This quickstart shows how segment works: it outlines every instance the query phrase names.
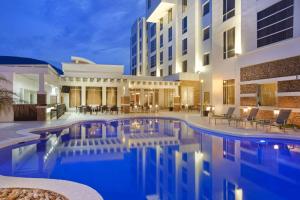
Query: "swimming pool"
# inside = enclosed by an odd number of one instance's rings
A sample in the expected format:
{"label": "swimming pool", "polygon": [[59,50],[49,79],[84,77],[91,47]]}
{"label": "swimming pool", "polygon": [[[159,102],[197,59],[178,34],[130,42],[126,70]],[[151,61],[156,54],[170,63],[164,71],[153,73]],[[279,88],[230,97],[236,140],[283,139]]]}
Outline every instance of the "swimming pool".
{"label": "swimming pool", "polygon": [[265,139],[245,139],[234,137],[212,135],[202,131],[190,128],[184,122],[172,119],[154,118],[141,118],[137,119],[125,119],[110,121],[89,122],[76,124],[64,129],[54,130],[41,133],[45,137],[39,141],[14,146],[0,150],[0,174],[9,176],[60,179],[78,182],[90,186],[99,192],[105,200],[127,199],[125,200],[166,199],[194,200],[203,199],[222,199],[226,200],[239,199],[295,199],[300,193],[300,146],[299,142]]}

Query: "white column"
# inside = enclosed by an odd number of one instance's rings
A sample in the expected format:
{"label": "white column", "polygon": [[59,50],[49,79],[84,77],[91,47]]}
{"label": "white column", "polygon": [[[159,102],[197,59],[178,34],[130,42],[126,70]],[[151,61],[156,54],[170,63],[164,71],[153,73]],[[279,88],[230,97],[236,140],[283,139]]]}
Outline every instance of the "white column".
{"label": "white column", "polygon": [[44,94],[45,92],[45,80],[44,73],[39,73],[39,89],[38,93],[40,94]]}
{"label": "white column", "polygon": [[86,86],[82,86],[81,89],[81,103],[82,105],[86,105]]}
{"label": "white column", "polygon": [[102,87],[102,105],[106,105],[106,87]]}

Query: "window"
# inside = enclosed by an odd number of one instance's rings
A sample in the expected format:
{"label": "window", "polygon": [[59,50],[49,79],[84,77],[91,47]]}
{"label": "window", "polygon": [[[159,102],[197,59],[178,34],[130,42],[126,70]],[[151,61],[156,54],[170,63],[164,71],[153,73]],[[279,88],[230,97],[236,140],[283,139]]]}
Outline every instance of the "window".
{"label": "window", "polygon": [[223,83],[223,104],[226,105],[231,105],[235,104],[235,80],[233,79],[229,80],[224,80]]}
{"label": "window", "polygon": [[172,47],[171,45],[168,49],[168,60],[172,60]]}
{"label": "window", "polygon": [[186,60],[182,62],[182,72],[187,72],[187,60]]}
{"label": "window", "polygon": [[261,106],[276,106],[276,101],[277,99],[276,94],[277,88],[276,83],[272,83],[268,84],[263,84],[259,85],[258,90],[258,105]]}
{"label": "window", "polygon": [[182,34],[186,33],[187,31],[187,16],[183,18],[182,21]]}
{"label": "window", "polygon": [[153,0],[147,0],[147,8],[150,9],[151,7],[151,1]]}
{"label": "window", "polygon": [[160,48],[164,47],[163,46],[163,35],[160,35]]}
{"label": "window", "polygon": [[209,1],[203,5],[203,11],[202,9],[203,15],[204,16],[209,13],[210,9],[210,2]]}
{"label": "window", "polygon": [[163,64],[163,52],[160,52],[160,64]]}
{"label": "window", "polygon": [[225,21],[230,18],[234,16],[235,16],[235,0],[223,0],[223,21]]}
{"label": "window", "polygon": [[160,18],[160,30],[164,29],[163,28],[163,18]]}
{"label": "window", "polygon": [[168,75],[172,75],[172,65],[169,65],[168,68]]}
{"label": "window", "polygon": [[187,38],[185,38],[182,42],[182,55],[186,55],[187,53]]}
{"label": "window", "polygon": [[156,76],[156,71],[154,71],[149,74],[152,76]]}
{"label": "window", "polygon": [[260,47],[277,42],[293,37],[293,26],[294,20],[293,15],[294,11],[293,0],[283,0],[257,13],[257,47]]}
{"label": "window", "polygon": [[155,23],[151,25],[150,30],[150,34],[151,38],[156,35],[156,24]]}
{"label": "window", "polygon": [[223,182],[223,200],[231,200],[236,199],[236,195],[235,197],[236,191],[235,193],[236,189],[236,188],[234,184],[224,179]]}
{"label": "window", "polygon": [[235,55],[235,28],[233,28],[229,30],[224,32],[223,35],[223,58],[225,59],[236,56]]}
{"label": "window", "polygon": [[160,69],[160,76],[163,77],[163,69]]}
{"label": "window", "polygon": [[156,55],[153,55],[150,59],[150,66],[151,68],[156,67]]}
{"label": "window", "polygon": [[203,66],[209,65],[210,63],[210,54],[208,53],[206,54],[204,54],[203,57]]}
{"label": "window", "polygon": [[204,29],[203,32],[203,41],[204,41],[210,38],[210,28],[208,27]]}
{"label": "window", "polygon": [[153,39],[151,42],[150,47],[151,53],[155,51],[156,49],[156,39]]}
{"label": "window", "polygon": [[182,0],[182,13],[184,13],[187,9],[187,0]]}
{"label": "window", "polygon": [[172,14],[172,9],[169,9],[168,12],[168,22],[169,24],[172,20],[172,16],[173,12]]}
{"label": "window", "polygon": [[171,26],[168,30],[168,40],[169,42],[172,41],[172,28]]}

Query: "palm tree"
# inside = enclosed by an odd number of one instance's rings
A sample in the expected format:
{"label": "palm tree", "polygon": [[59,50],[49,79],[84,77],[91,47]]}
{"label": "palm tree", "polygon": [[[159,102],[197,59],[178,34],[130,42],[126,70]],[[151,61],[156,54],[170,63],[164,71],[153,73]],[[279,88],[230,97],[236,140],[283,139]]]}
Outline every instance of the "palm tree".
{"label": "palm tree", "polygon": [[[3,111],[10,111],[12,107],[14,100],[14,98],[15,94],[11,91],[5,88],[1,87],[0,88],[0,112]],[[3,77],[0,76],[0,82],[10,83],[10,81],[9,81]]]}

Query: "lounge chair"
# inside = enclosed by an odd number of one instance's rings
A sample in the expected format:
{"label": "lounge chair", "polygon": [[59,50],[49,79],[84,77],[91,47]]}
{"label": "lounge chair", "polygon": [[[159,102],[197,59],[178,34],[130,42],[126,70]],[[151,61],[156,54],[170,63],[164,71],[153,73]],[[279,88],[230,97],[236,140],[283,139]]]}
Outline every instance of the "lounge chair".
{"label": "lounge chair", "polygon": [[283,129],[284,133],[285,131],[285,125],[286,125],[288,120],[291,113],[291,110],[280,110],[280,111],[276,119],[277,120],[270,119],[264,120],[260,120],[256,121],[256,130],[258,126],[258,125],[267,126],[271,129],[272,126],[279,127],[277,128]]}
{"label": "lounge chair", "polygon": [[254,121],[255,122],[257,114],[258,114],[259,108],[251,108],[250,112],[247,117],[233,118],[229,119],[229,126],[231,121],[235,121],[236,123],[236,127],[238,124],[239,123],[243,122],[245,124],[245,128],[248,121],[249,122],[250,122],[252,126]]}
{"label": "lounge chair", "polygon": [[218,115],[213,115],[209,117],[209,124],[212,118],[213,119],[215,120],[215,125],[217,120],[217,119],[224,120],[224,119],[226,120],[230,120],[232,117],[235,110],[235,107],[229,107],[227,112],[226,114]]}

